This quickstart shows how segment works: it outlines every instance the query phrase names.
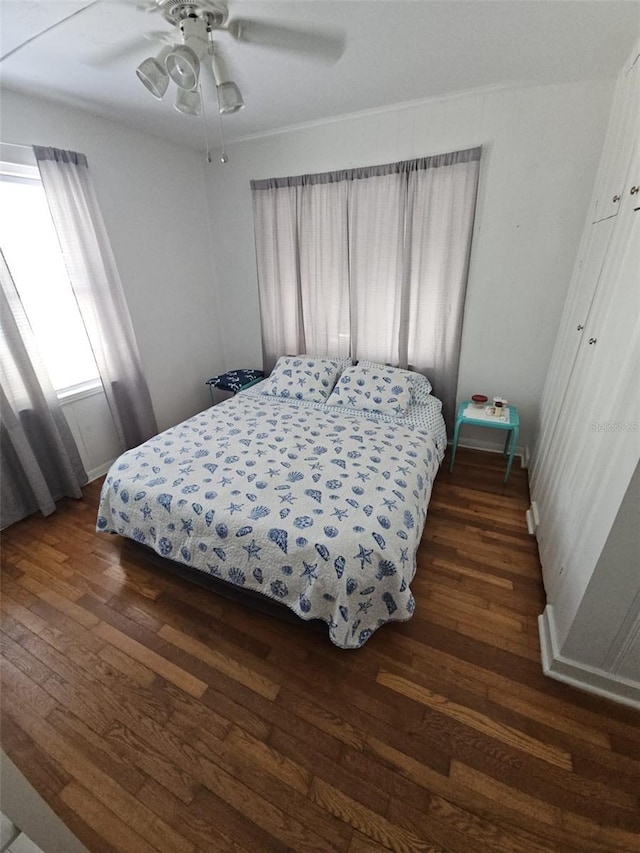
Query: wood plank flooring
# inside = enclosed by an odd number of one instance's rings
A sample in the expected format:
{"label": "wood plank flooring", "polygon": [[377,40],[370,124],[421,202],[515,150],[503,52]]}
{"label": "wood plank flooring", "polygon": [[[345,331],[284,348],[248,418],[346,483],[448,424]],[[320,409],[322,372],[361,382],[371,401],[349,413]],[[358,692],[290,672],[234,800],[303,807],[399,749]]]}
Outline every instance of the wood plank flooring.
{"label": "wood plank flooring", "polygon": [[634,711],[552,681],[542,674],[536,620],[545,605],[536,545],[524,526],[528,499],[526,472],[517,468],[504,487],[501,456],[461,449],[452,475],[444,464],[436,482],[412,586],[418,606],[411,622],[382,627],[360,651],[340,651],[322,633],[285,623],[214,595],[155,566],[134,546],[117,537],[93,533],[100,483],[90,484],[82,501],[64,500],[51,518],[33,516],[4,532],[2,552],[2,746],[31,783],[90,851],[191,853],[195,851],[441,851],[483,853],[640,851],[640,718]]}

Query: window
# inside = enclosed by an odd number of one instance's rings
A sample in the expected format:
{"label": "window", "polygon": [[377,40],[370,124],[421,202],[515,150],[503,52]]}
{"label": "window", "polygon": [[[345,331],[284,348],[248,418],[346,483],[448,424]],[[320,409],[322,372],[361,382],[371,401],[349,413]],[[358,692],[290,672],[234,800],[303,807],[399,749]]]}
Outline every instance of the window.
{"label": "window", "polygon": [[462,323],[481,151],[478,147],[401,162],[322,173],[251,181],[258,280],[265,369],[270,369],[281,354],[309,352],[316,355],[343,356],[412,368],[428,375],[437,396],[442,400],[445,418],[452,425],[455,411]]}
{"label": "window", "polygon": [[65,397],[100,384],[98,370],[68,276],[37,167],[0,161],[0,244],[53,385],[59,397]]}

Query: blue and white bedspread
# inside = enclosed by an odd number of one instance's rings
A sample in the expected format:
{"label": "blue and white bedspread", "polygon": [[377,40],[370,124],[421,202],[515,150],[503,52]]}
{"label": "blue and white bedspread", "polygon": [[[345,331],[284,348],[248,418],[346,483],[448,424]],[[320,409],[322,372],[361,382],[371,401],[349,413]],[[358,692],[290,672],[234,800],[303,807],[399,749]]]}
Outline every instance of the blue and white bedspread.
{"label": "blue and white bedspread", "polygon": [[102,489],[97,531],[114,532],[142,543],[168,558],[282,602],[303,619],[322,619],[328,624],[331,641],[341,648],[360,648],[381,624],[410,619],[415,604],[409,585],[416,570],[416,558],[432,486],[446,442],[438,401],[435,409],[417,407],[401,420],[262,395],[252,389],[201,413],[123,454],[111,467]]}

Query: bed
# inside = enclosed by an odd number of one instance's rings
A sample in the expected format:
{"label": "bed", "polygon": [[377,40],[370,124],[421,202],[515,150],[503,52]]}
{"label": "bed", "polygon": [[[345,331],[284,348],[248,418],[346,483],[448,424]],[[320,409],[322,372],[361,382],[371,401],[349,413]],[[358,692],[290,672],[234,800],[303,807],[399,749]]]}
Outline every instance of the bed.
{"label": "bed", "polygon": [[382,624],[410,619],[415,606],[410,587],[416,568],[416,557],[433,482],[447,443],[440,405],[425,377],[368,362],[353,367],[341,360],[300,358],[280,359],[270,379],[183,422],[122,455],[112,466],[102,488],[96,530],[115,533],[141,543],[168,559],[282,603],[303,620],[321,619],[327,624],[330,640],[340,648],[360,648]]}

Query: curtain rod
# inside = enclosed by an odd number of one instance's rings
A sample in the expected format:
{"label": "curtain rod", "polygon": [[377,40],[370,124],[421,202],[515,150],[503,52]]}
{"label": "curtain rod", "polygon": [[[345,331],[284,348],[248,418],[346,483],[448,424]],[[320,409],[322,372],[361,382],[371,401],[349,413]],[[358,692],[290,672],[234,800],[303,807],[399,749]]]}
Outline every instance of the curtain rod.
{"label": "curtain rod", "polygon": [[16,143],[13,143],[4,141],[0,141],[0,146],[6,146],[19,148],[33,151],[33,146]]}

